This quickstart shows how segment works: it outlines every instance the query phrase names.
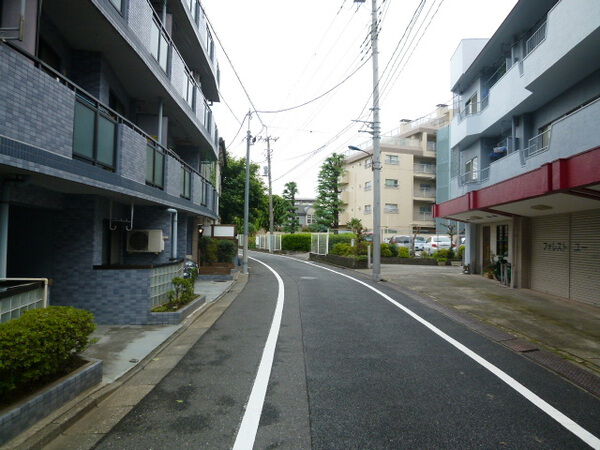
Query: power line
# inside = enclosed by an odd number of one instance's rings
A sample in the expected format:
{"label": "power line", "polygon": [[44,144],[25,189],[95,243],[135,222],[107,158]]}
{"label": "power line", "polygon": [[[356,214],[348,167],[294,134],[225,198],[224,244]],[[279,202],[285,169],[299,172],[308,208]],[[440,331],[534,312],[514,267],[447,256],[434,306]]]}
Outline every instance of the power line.
{"label": "power line", "polygon": [[205,17],[209,26],[224,54],[235,75],[247,98],[254,112],[256,113],[257,117],[264,128],[266,127],[249,94],[237,71],[234,66],[232,61],[222,43],[214,27],[207,14],[204,14]]}
{"label": "power line", "polygon": [[370,56],[361,64],[350,74],[341,81],[323,93],[316,97],[297,105],[290,107],[277,110],[269,110],[255,111],[265,114],[272,114],[285,112],[293,110],[298,109],[316,101],[324,97],[342,85],[347,81],[361,69],[370,59]]}

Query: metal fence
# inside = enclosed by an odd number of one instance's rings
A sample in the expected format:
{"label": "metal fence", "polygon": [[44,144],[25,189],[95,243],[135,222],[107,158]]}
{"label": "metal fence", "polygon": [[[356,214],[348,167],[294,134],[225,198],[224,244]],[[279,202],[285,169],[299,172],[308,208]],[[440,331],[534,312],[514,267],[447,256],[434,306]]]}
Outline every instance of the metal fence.
{"label": "metal fence", "polygon": [[329,233],[311,233],[311,253],[323,255],[327,255],[329,252]]}
{"label": "metal fence", "polygon": [[282,248],[282,234],[258,234],[255,236],[256,248],[259,249],[274,251],[280,251]]}

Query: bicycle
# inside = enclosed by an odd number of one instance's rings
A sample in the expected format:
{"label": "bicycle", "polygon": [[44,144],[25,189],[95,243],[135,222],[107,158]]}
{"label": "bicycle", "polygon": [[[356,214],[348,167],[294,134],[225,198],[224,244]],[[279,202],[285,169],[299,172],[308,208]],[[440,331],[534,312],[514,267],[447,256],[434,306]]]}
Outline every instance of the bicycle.
{"label": "bicycle", "polygon": [[507,261],[505,256],[500,255],[496,257],[496,261],[494,269],[494,278],[501,283],[506,286],[510,286],[511,282],[512,268],[511,264]]}

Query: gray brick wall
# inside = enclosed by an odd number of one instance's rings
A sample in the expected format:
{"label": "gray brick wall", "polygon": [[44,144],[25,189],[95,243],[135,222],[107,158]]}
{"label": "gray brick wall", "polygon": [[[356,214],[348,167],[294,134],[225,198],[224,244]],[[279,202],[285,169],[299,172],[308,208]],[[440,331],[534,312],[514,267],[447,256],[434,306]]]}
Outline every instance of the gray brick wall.
{"label": "gray brick wall", "polygon": [[201,177],[197,173],[192,173],[192,202],[197,205],[200,205],[202,202],[203,189],[203,185]]}
{"label": "gray brick wall", "polygon": [[168,157],[166,164],[166,171],[165,190],[169,195],[176,196],[180,196],[182,192],[183,178],[183,174],[182,167],[181,163],[172,157]]}
{"label": "gray brick wall", "polygon": [[153,14],[152,13],[152,9],[148,2],[137,0],[129,0],[128,21],[129,26],[133,32],[148,51],[151,51],[151,27]]}
{"label": "gray brick wall", "polygon": [[172,50],[171,67],[171,82],[179,94],[183,97],[186,75],[183,61],[177,51]]}
{"label": "gray brick wall", "polygon": [[30,62],[13,50],[0,43],[0,134],[68,157],[72,156],[72,145],[73,123],[75,94],[69,89],[45,73],[33,66]]}
{"label": "gray brick wall", "polygon": [[136,132],[127,125],[119,124],[120,132],[120,170],[122,176],[139,183],[145,184],[146,152],[146,139],[141,135]]}

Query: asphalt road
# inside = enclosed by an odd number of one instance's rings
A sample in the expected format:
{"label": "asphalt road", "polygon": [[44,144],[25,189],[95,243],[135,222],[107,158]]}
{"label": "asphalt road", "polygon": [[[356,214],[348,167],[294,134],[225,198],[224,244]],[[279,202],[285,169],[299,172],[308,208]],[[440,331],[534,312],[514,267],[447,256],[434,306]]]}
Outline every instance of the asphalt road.
{"label": "asphalt road", "polygon": [[[600,401],[545,369],[380,283],[375,287],[429,323],[430,328],[366,286],[325,269],[288,258],[261,254],[252,254],[279,272],[285,287],[283,314],[267,391],[253,448],[375,449],[380,448],[590,448],[585,442],[548,414],[564,414],[576,424],[566,424],[575,431],[578,425],[591,434],[592,444],[600,435]],[[249,283],[231,306],[161,383],[96,446],[101,449],[232,448],[257,374],[277,302],[277,282],[275,276],[261,264],[251,260]],[[444,333],[492,365],[490,370],[440,336]],[[523,395],[493,372],[502,371],[526,389]],[[539,407],[530,401],[535,395],[547,402]],[[365,281],[356,272],[334,269]]]}

